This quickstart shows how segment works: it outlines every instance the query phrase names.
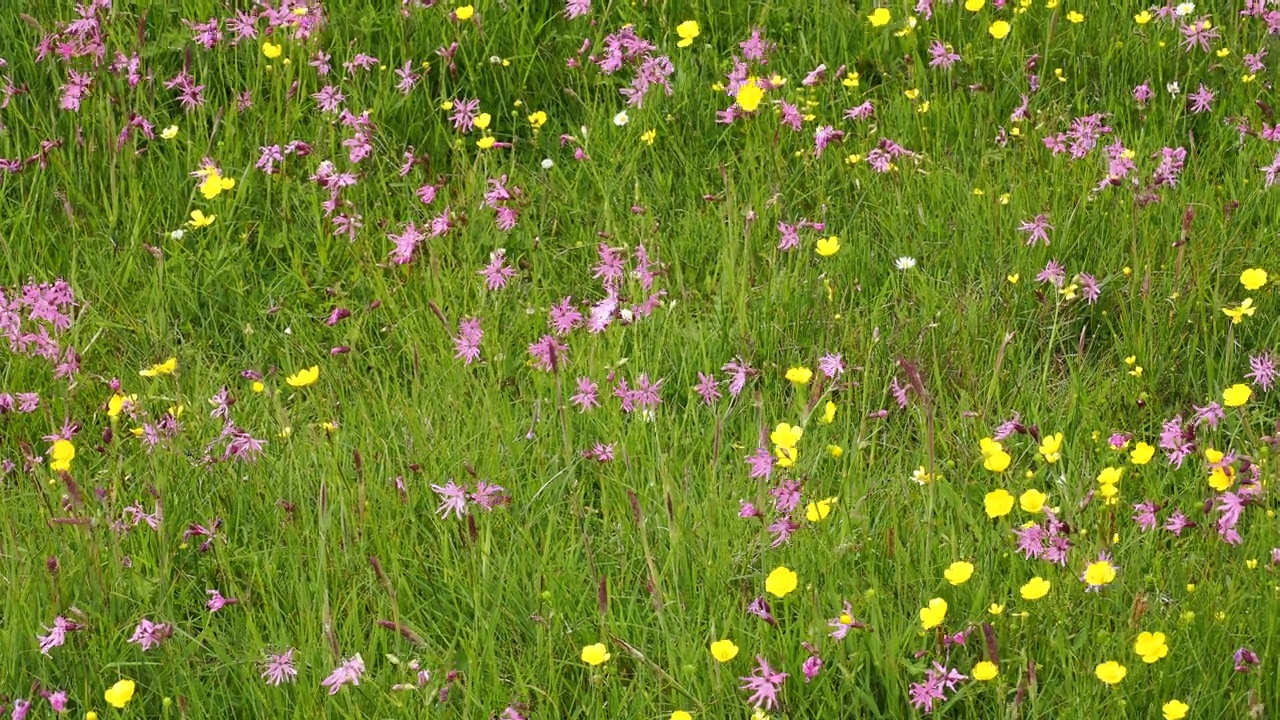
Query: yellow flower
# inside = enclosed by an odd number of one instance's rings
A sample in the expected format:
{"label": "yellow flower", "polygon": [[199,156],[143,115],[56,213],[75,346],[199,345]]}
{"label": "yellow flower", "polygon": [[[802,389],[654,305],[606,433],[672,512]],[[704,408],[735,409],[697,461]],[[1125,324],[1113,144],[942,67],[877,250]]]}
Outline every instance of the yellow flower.
{"label": "yellow flower", "polygon": [[490,114],[486,112],[482,112],[477,115],[473,121],[474,126],[481,130],[485,130],[490,126],[492,118]]}
{"label": "yellow flower", "polygon": [[832,401],[828,401],[825,405],[823,414],[820,420],[821,423],[828,424],[832,423],[835,417],[837,410],[837,405]]}
{"label": "yellow flower", "polygon": [[929,601],[928,606],[920,609],[919,614],[923,630],[929,630],[941,624],[945,619],[948,608],[947,602],[941,598],[934,598]]}
{"label": "yellow flower", "polygon": [[1103,682],[1109,685],[1113,685],[1122,681],[1127,673],[1126,668],[1115,661],[1107,661],[1096,666],[1095,671],[1095,675]]}
{"label": "yellow flower", "polygon": [[681,39],[677,44],[678,47],[687,47],[691,45],[696,37],[700,34],[700,30],[698,22],[693,20],[689,20],[681,23],[677,26],[676,31]]}
{"label": "yellow flower", "polygon": [[770,434],[770,441],[779,447],[790,448],[794,448],[799,440],[803,436],[804,428],[800,426],[793,426],[787,423],[779,423]]}
{"label": "yellow flower", "polygon": [[1251,298],[1245,298],[1237,308],[1223,308],[1222,311],[1232,320],[1232,324],[1239,324],[1242,320],[1244,316],[1253,316],[1256,311]]}
{"label": "yellow flower", "polygon": [[804,385],[808,383],[813,375],[812,370],[806,367],[801,366],[788,369],[785,375],[786,379],[791,382],[798,385]]}
{"label": "yellow flower", "polygon": [[1084,575],[1084,579],[1087,584],[1091,586],[1100,586],[1109,584],[1116,578],[1116,571],[1113,565],[1109,562],[1105,560],[1100,560],[1089,564],[1086,568]]}
{"label": "yellow flower", "polygon": [[1167,655],[1168,650],[1164,633],[1158,632],[1154,633],[1148,632],[1141,632],[1135,640],[1134,651],[1148,664],[1153,663]]}
{"label": "yellow flower", "polygon": [[477,140],[476,144],[479,149],[486,150],[491,148],[494,146],[496,139],[492,136],[486,136]]}
{"label": "yellow flower", "polygon": [[139,374],[144,377],[155,377],[161,375],[169,375],[175,373],[177,366],[177,357],[171,357],[162,363],[153,365],[148,368],[139,371]]}
{"label": "yellow flower", "polygon": [[177,125],[170,125],[162,130],[160,134],[163,139],[168,140],[172,139],[178,135],[179,129]]}
{"label": "yellow flower", "polygon": [[755,112],[764,96],[764,91],[759,85],[755,76],[748,78],[739,88],[736,95],[736,104],[745,112]]}
{"label": "yellow flower", "polygon": [[75,447],[69,440],[63,439],[59,439],[54,441],[50,449],[50,456],[51,460],[50,467],[54,472],[62,472],[69,471],[72,461],[76,454]]}
{"label": "yellow flower", "polygon": [[97,713],[93,711],[90,711],[85,714],[85,720],[99,720]]}
{"label": "yellow flower", "polygon": [[727,662],[733,659],[738,654],[739,650],[738,646],[729,639],[723,639],[712,642],[710,646],[710,652],[714,659],[721,663]]}
{"label": "yellow flower", "polygon": [[875,9],[872,13],[867,16],[870,23],[873,27],[881,27],[887,25],[892,19],[890,9],[881,7]]}
{"label": "yellow flower", "polygon": [[278,44],[274,44],[268,41],[263,43],[262,50],[264,56],[269,59],[276,59],[282,54],[282,45]]}
{"label": "yellow flower", "polygon": [[992,603],[988,608],[988,613],[994,615],[998,615],[1002,614],[1004,609],[1003,605],[995,603]]}
{"label": "yellow flower", "polygon": [[989,518],[993,519],[1006,515],[1011,511],[1014,504],[1014,497],[1004,489],[997,489],[986,494],[984,498],[984,503],[985,511]]}
{"label": "yellow flower", "polygon": [[677,710],[672,712],[669,720],[692,720],[692,716],[689,712],[682,710]]}
{"label": "yellow flower", "polygon": [[1107,467],[1100,472],[1097,478],[1098,483],[1105,486],[1114,485],[1121,480],[1123,473],[1123,468]]}
{"label": "yellow flower", "polygon": [[315,383],[319,375],[319,370],[318,366],[314,366],[300,371],[287,377],[286,382],[291,386],[297,388],[305,387]]}
{"label": "yellow flower", "polygon": [[1240,279],[1241,284],[1249,291],[1257,290],[1264,286],[1268,280],[1268,273],[1264,270],[1260,268],[1245,269],[1241,274]]}
{"label": "yellow flower", "polygon": [[1220,58],[1224,58],[1229,56],[1231,52],[1229,48],[1224,47],[1217,50],[1215,54]]}
{"label": "yellow flower", "polygon": [[798,578],[795,572],[783,566],[779,566],[772,571],[766,579],[766,590],[775,596],[781,598],[793,591],[796,587],[798,583]]}
{"label": "yellow flower", "polygon": [[224,190],[230,190],[235,186],[235,182],[234,178],[224,178],[215,169],[210,169],[205,175],[205,179],[199,187],[200,192],[207,201],[215,198]]}
{"label": "yellow flower", "polygon": [[1130,461],[1136,465],[1146,465],[1153,457],[1155,452],[1155,448],[1146,442],[1140,441],[1134,447],[1130,454]]}
{"label": "yellow flower", "polygon": [[974,666],[971,672],[972,677],[976,680],[982,682],[993,680],[999,674],[998,667],[993,663],[989,661],[981,661]]}
{"label": "yellow flower", "polygon": [[984,456],[984,468],[995,473],[1002,473],[1007,469],[1011,462],[1011,456],[1006,452],[1001,449],[998,449]]}
{"label": "yellow flower", "polygon": [[265,387],[263,383],[259,381],[254,381],[251,386],[251,390],[255,393],[260,393],[264,391]]}
{"label": "yellow flower", "polygon": [[826,446],[826,449],[830,454],[833,458],[840,458],[843,454],[843,448],[838,445],[830,444]]}
{"label": "yellow flower", "polygon": [[458,20],[463,21],[471,19],[474,14],[474,8],[471,4],[459,7],[454,11],[454,15]]}
{"label": "yellow flower", "polygon": [[134,680],[123,679],[118,681],[110,688],[105,691],[104,698],[110,705],[118,709],[122,709],[133,699],[135,688]]}
{"label": "yellow flower", "polygon": [[1004,39],[1010,33],[1011,27],[1007,21],[1002,20],[998,20],[990,24],[988,30],[989,34],[995,39],[1000,40]]}
{"label": "yellow flower", "polygon": [[611,654],[607,651],[606,647],[602,642],[590,645],[584,646],[581,652],[581,660],[589,665],[596,666],[600,665],[607,661],[611,658]]}
{"label": "yellow flower", "polygon": [[1172,699],[1162,705],[1162,711],[1164,720],[1183,720],[1187,715],[1189,708],[1187,704],[1176,699]]}
{"label": "yellow flower", "polygon": [[213,215],[205,216],[201,210],[197,209],[190,213],[190,220],[187,224],[193,229],[197,229],[210,226],[217,217]]}
{"label": "yellow flower", "polygon": [[124,410],[126,406],[136,402],[138,396],[134,395],[125,396],[117,393],[112,396],[108,402],[108,416],[113,418],[119,416]]}
{"label": "yellow flower", "polygon": [[1229,468],[1225,470],[1219,467],[1216,467],[1211,470],[1208,483],[1212,488],[1219,492],[1224,492],[1230,488],[1234,481],[1234,475]]}
{"label": "yellow flower", "polygon": [[1151,12],[1144,10],[1133,16],[1135,23],[1142,25],[1147,24],[1152,18]]}
{"label": "yellow flower", "polygon": [[920,94],[920,90],[916,88],[904,90],[904,96],[910,100],[914,100],[918,98]]}
{"label": "yellow flower", "polygon": [[644,142],[649,145],[653,145],[656,138],[656,129],[649,129],[642,134],[640,140]]}
{"label": "yellow flower", "polygon": [[1252,391],[1249,385],[1243,384],[1236,384],[1223,391],[1222,397],[1225,405],[1229,407],[1239,407],[1244,405],[1251,397]]}
{"label": "yellow flower", "polygon": [[1052,464],[1058,461],[1061,457],[1060,453],[1064,436],[1059,432],[1052,435],[1045,436],[1039,447],[1039,452],[1047,463]]}
{"label": "yellow flower", "polygon": [[860,82],[860,74],[855,71],[851,72],[848,72],[845,78],[841,81],[844,86],[851,89],[859,86]]}
{"label": "yellow flower", "polygon": [[952,563],[944,572],[944,577],[950,584],[955,586],[962,585],[970,579],[974,571],[974,567],[971,563],[963,561],[958,561]]}
{"label": "yellow flower", "polygon": [[1033,601],[1041,599],[1049,593],[1051,586],[1050,582],[1038,576],[1035,576],[1020,588],[1020,595],[1024,600]]}
{"label": "yellow flower", "polygon": [[1085,18],[1084,15],[1076,11],[1071,11],[1067,13],[1067,19],[1074,24],[1077,24],[1083,22]]}
{"label": "yellow flower", "polygon": [[530,114],[527,118],[528,121],[535,130],[540,129],[547,121],[548,117],[546,112],[541,110]]}
{"label": "yellow flower", "polygon": [[1011,284],[1017,284],[1020,279],[1020,274],[1014,273],[1015,274],[1010,274],[1006,276],[1006,280]]}
{"label": "yellow flower", "polygon": [[985,4],[985,0],[966,0],[964,7],[967,11],[976,13],[982,9]]}
{"label": "yellow flower", "polygon": [[837,253],[841,247],[838,235],[833,235],[829,237],[819,239],[816,244],[816,251],[818,255],[825,257],[829,257]]}
{"label": "yellow flower", "polygon": [[926,485],[936,479],[941,479],[941,474],[930,474],[924,466],[918,466],[912,473],[911,478],[920,485]]}
{"label": "yellow flower", "polygon": [[830,497],[808,504],[806,510],[806,517],[808,521],[816,523],[824,519],[829,515],[832,506],[838,502],[838,497]]}
{"label": "yellow flower", "polygon": [[1021,494],[1019,498],[1019,505],[1024,512],[1035,514],[1042,512],[1045,503],[1047,499],[1047,495],[1036,489],[1029,489]]}

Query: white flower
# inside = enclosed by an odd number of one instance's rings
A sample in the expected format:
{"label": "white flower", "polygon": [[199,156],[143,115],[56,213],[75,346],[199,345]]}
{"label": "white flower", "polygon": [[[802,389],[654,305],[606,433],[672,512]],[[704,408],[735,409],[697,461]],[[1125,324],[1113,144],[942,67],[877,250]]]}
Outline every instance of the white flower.
{"label": "white flower", "polygon": [[626,125],[629,120],[629,116],[625,110],[619,112],[613,117],[613,121],[615,125],[620,127]]}
{"label": "white flower", "polygon": [[1195,4],[1192,2],[1182,2],[1177,5],[1175,9],[1175,14],[1180,17],[1184,17],[1194,12],[1195,8]]}
{"label": "white flower", "polygon": [[553,159],[549,158],[542,159],[541,166],[545,170],[550,170],[554,165]]}
{"label": "white flower", "polygon": [[169,234],[170,238],[174,240],[182,240],[186,232],[182,229],[176,229]]}
{"label": "white flower", "polygon": [[1175,97],[1179,94],[1180,90],[1179,84],[1175,81],[1166,84],[1166,89],[1171,95]]}
{"label": "white flower", "polygon": [[907,256],[897,258],[895,262],[895,267],[899,270],[908,270],[914,268],[917,262],[915,258]]}

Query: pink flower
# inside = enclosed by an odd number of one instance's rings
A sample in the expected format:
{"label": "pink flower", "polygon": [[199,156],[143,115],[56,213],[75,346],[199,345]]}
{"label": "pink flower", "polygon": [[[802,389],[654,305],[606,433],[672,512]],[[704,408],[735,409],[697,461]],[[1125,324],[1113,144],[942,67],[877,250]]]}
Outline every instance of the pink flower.
{"label": "pink flower", "polygon": [[237,604],[240,601],[236,598],[230,598],[224,597],[217,589],[210,589],[206,591],[210,597],[207,603],[207,608],[211,613],[219,611],[229,605]]}
{"label": "pink flower", "polygon": [[758,666],[751,675],[738,678],[744,682],[739,689],[751,691],[751,695],[746,701],[751,705],[768,709],[773,709],[777,704],[777,694],[789,674],[773,670],[762,655],[756,657]]}
{"label": "pink flower", "polygon": [[529,346],[528,351],[533,359],[535,369],[550,372],[556,371],[567,359],[568,346],[561,342],[555,337],[551,335],[544,335],[541,339]]}
{"label": "pink flower", "polygon": [[337,667],[321,684],[328,689],[330,695],[336,694],[345,684],[358,685],[365,668],[362,657],[357,653]]}
{"label": "pink flower", "polygon": [[172,627],[165,623],[154,623],[144,617],[140,621],[128,642],[139,645],[144,652],[157,647],[172,634]]}
{"label": "pink flower", "polygon": [[294,648],[288,648],[283,654],[269,655],[261,676],[268,685],[278,686],[286,682],[292,682],[296,680],[297,672],[293,660]]}

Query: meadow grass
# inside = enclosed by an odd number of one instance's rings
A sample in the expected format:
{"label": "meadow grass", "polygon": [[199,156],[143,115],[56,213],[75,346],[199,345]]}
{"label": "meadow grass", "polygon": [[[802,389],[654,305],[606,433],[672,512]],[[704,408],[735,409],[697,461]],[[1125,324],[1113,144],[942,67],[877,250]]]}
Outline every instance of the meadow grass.
{"label": "meadow grass", "polygon": [[[1280,344],[1274,283],[1246,289],[1244,270],[1280,272],[1273,69],[1249,70],[1243,56],[1275,47],[1276,4],[1206,3],[1183,16],[1130,2],[933,3],[887,2],[889,24],[873,26],[871,2],[597,2],[578,19],[560,2],[480,0],[464,20],[453,5],[381,0],[96,3],[77,30],[73,5],[13,0],[0,14],[0,208],[0,463],[0,708],[42,718],[63,700],[74,717],[631,718],[770,717],[1177,718],[1176,699],[1196,718],[1260,717],[1280,704],[1278,534],[1270,493],[1280,410],[1263,365]],[[607,327],[574,327],[544,368],[529,347],[552,335],[548,312],[563,299]],[[757,711],[740,688],[761,658],[787,674],[774,706]],[[1035,521],[1070,544],[1060,563],[1026,556],[1013,531]],[[927,703],[915,702],[936,666],[968,675],[984,659],[999,665],[995,680],[964,679]],[[745,69],[765,98],[749,113],[733,70],[755,28],[769,47]],[[626,24],[650,43],[607,74],[598,63]],[[1075,159],[1044,142],[1098,112],[1097,130]],[[998,488],[1047,494],[1044,511],[987,512]],[[637,108],[620,94],[649,60],[671,61]],[[462,133],[450,119],[463,99],[478,98],[490,125]],[[265,658],[293,647],[296,681],[265,683]],[[1139,632],[1163,632],[1168,655],[1147,664],[1134,649]],[[364,672],[332,695],[320,683],[358,653]],[[131,640],[144,617],[172,632],[152,649]],[[460,516],[439,510],[449,480],[471,491]],[[501,248],[511,272],[492,290],[479,273]],[[1209,50],[1181,47],[1187,26],[1210,18]],[[1238,383],[1253,391],[1243,406],[1200,412]],[[184,108],[170,82],[185,70],[204,102]],[[1082,575],[1104,555],[1116,576],[1092,592]],[[780,566],[797,573],[795,590],[771,595],[765,581]],[[393,254],[409,222],[426,235],[435,219],[445,231]],[[467,317],[484,331],[474,361],[460,352]],[[597,384],[600,408],[573,404],[580,377]],[[237,41],[227,21],[252,12],[258,37]],[[950,68],[928,66],[935,39],[962,56]],[[63,278],[75,301],[50,310],[40,300]],[[904,151],[884,173],[871,165],[886,138]],[[779,250],[780,228],[807,219],[798,247]],[[1043,212],[1052,228],[1042,244],[1018,228]],[[103,693],[121,678],[137,684],[120,710]],[[41,653],[56,616],[81,626]],[[747,459],[758,450],[785,461],[756,478]],[[191,26],[214,18],[222,36],[207,50]],[[263,148],[305,142],[264,173]],[[794,446],[769,439],[780,422],[805,427]],[[1034,576],[1051,582],[1047,597],[1026,601],[1019,591]],[[925,630],[920,610],[944,598],[946,620]],[[1208,112],[1193,112],[1187,96],[1203,85],[1215,94]],[[206,198],[207,162],[234,185]],[[973,564],[973,577],[955,586],[943,574],[957,560]],[[312,96],[329,85],[346,97],[329,113]],[[1128,674],[1111,686],[1094,669],[1114,659]],[[1159,169],[1164,150],[1186,150],[1171,179]],[[833,639],[846,600],[860,628]],[[611,657],[599,666],[583,662],[584,648],[601,642]],[[730,393],[728,363],[749,367],[741,392]],[[71,71],[93,79],[69,109]],[[724,638],[740,651],[721,664],[708,647]],[[716,377],[720,398],[704,402],[699,372]],[[1158,505],[1154,529],[1135,519],[1141,502]],[[1176,534],[1162,527],[1176,510],[1195,525]],[[814,137],[823,125],[846,134],[820,149]],[[499,485],[510,501],[491,503],[476,483]],[[676,27],[691,19],[700,33],[683,48]],[[1059,459],[1039,449],[1052,433],[1063,433]],[[802,115],[798,132],[782,122],[782,101]],[[840,250],[824,258],[814,244],[835,234]],[[875,113],[859,121],[843,112],[869,100]],[[1057,281],[1036,279],[1052,260],[1066,269]],[[210,612],[210,589],[239,602]],[[350,184],[326,188],[325,161]],[[1155,459],[1136,464],[1129,453],[1145,441]],[[1097,482],[1106,467],[1124,468],[1120,483]],[[660,380],[657,405],[634,388]],[[366,69],[342,67],[361,53],[377,59]],[[1005,423],[1002,450],[980,449]],[[786,379],[790,368],[813,370],[805,384]],[[1013,29],[1000,41],[988,29],[1000,19]],[[601,270],[614,247],[620,276]],[[1248,297],[1256,314],[1227,316]],[[746,611],[764,597],[771,619]],[[308,62],[330,53],[328,76]],[[68,441],[76,457],[53,470]],[[333,219],[360,218],[349,235]],[[801,84],[823,62],[823,82]],[[216,218],[193,229],[193,210]]]}

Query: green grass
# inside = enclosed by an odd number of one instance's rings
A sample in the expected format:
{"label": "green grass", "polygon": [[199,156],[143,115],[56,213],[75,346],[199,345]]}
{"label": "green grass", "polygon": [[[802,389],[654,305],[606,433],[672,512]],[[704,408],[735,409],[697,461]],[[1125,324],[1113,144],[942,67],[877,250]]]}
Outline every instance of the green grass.
{"label": "green grass", "polygon": [[[935,660],[966,674],[986,655],[982,623],[999,638],[999,679],[963,682],[932,715],[951,718],[1159,717],[1165,701],[1185,700],[1193,718],[1238,718],[1279,699],[1280,606],[1270,446],[1280,411],[1273,389],[1197,432],[1196,454],[1176,468],[1161,453],[1141,467],[1106,445],[1112,432],[1156,445],[1164,422],[1245,381],[1250,356],[1280,347],[1274,283],[1250,293],[1238,281],[1247,267],[1280,272],[1280,190],[1263,186],[1276,144],[1236,131],[1274,123],[1274,69],[1242,83],[1244,53],[1280,52],[1264,21],[1225,9],[1212,17],[1228,55],[1179,50],[1180,32],[1165,20],[1136,25],[1137,2],[965,11],[957,1],[898,38],[911,3],[893,1],[890,26],[871,28],[869,2],[595,3],[590,19],[565,20],[562,2],[480,0],[471,22],[449,20],[450,5],[401,13],[394,1],[331,0],[322,31],[268,61],[257,40],[203,50],[183,23],[235,14],[214,1],[117,3],[100,15],[107,55],[140,53],[139,86],[84,59],[34,61],[41,34],[75,17],[71,6],[16,0],[0,16],[0,84],[22,88],[0,112],[0,159],[29,158],[48,140],[61,144],[17,174],[0,174],[0,287],[65,278],[76,294],[73,325],[55,339],[83,355],[75,381],[54,378],[51,361],[2,350],[0,393],[40,393],[36,412],[0,414],[0,456],[17,464],[0,482],[0,707],[35,698],[34,718],[51,714],[35,688],[66,690],[74,717],[493,717],[513,703],[531,718],[751,717],[741,683],[759,654],[788,674],[773,718],[914,717],[907,694]],[[649,251],[664,298],[652,316],[567,336],[568,360],[555,374],[532,368],[528,347],[546,333],[550,305],[605,297],[592,272],[598,244]],[[1065,567],[1021,556],[1011,530],[1036,515],[985,516],[985,494],[1042,489],[1073,533]],[[606,76],[587,58],[626,22],[673,61],[672,95],[654,88],[639,109],[620,96],[635,67]],[[1234,451],[1241,479],[1257,463],[1264,491],[1242,513],[1237,546],[1219,539],[1203,449]],[[755,26],[777,47],[751,73],[786,77],[753,116],[716,124],[733,99],[717,89]],[[978,441],[1015,413],[1043,433],[1063,432],[1062,461],[1048,466],[1027,434],[1008,438],[1009,470],[985,471]],[[235,424],[268,443],[257,463],[203,463],[222,426],[206,400],[226,387]],[[442,520],[431,484],[494,482],[511,494],[510,506]],[[778,422],[805,423],[797,465],[751,480],[744,460]],[[308,97],[327,84],[339,85],[352,112],[370,111],[373,153],[354,165],[342,143],[353,134]],[[340,196],[364,222],[353,241],[335,234],[313,175],[322,160],[359,176]],[[388,234],[427,224],[448,205],[456,225],[405,265],[390,264]],[[1112,129],[1084,159],[1051,154],[1042,140],[1094,112]],[[477,97],[504,149],[482,150],[454,129],[441,102]],[[738,356],[755,370],[740,396],[706,407],[692,386]],[[804,482],[796,534],[771,548],[772,488],[785,478]],[[611,390],[644,374],[664,382],[654,419],[622,412]],[[1034,280],[1050,259],[1101,282],[1096,305]],[[520,188],[518,226],[504,234],[482,201],[490,177]],[[1166,147],[1188,150],[1181,179],[1148,205],[1136,202]],[[798,589],[771,602],[775,626],[744,611],[778,565],[798,573]],[[1181,535],[1138,529],[1131,506],[1148,499],[1198,524]],[[943,650],[940,631],[922,632],[918,611],[936,596],[949,602],[945,633],[975,628],[964,647]],[[129,431],[182,404],[181,431],[150,451]],[[1118,140],[1133,153],[1135,183],[1094,191],[1109,170],[1104,147]],[[265,654],[296,647],[297,683],[270,688],[259,678]],[[49,436],[68,421],[80,424],[70,473],[52,473]],[[481,318],[480,362],[456,361],[452,337],[461,318]],[[361,683],[330,697],[319,682],[357,652],[367,665]],[[163,83],[186,66],[208,102],[186,113]],[[190,175],[208,156],[236,186],[207,201]],[[148,653],[127,642],[142,617],[173,625],[173,637]],[[95,77],[78,113],[58,109],[69,66]],[[920,155],[879,174],[865,160],[883,137]],[[88,625],[45,657],[36,640],[58,615]],[[1086,500],[1102,467],[1124,466],[1117,505]],[[1078,578],[1102,551],[1120,568],[1114,582],[1094,593]],[[518,273],[498,292],[476,274],[501,247]],[[254,168],[261,146],[309,143],[270,176]],[[1132,649],[1139,631],[1165,632],[1169,656],[1149,666]],[[602,407],[582,414],[567,402],[580,375],[599,383]],[[1028,246],[1017,225],[1043,211],[1054,225],[1049,246]],[[777,251],[778,222],[823,221],[791,251]],[[163,521],[120,530],[126,506],[159,500]],[[845,599],[872,631],[826,636]],[[138,399],[131,416],[107,417],[112,377]],[[910,382],[904,363],[918,366],[922,390],[900,411],[888,385]],[[138,683],[126,710],[108,708],[102,693],[121,677]],[[964,56],[950,71],[927,67],[935,37]],[[408,61],[432,64],[406,97],[393,70]],[[133,112],[155,124],[156,138],[115,139]],[[207,553],[183,533],[218,517],[223,524]],[[779,123],[777,99],[814,116],[798,133]],[[840,352],[850,371],[833,382],[816,371],[821,355]],[[1210,113],[1190,114],[1185,97],[1202,83],[1216,93]],[[1111,689],[1093,675],[1106,659],[1126,665],[1129,676]],[[1046,599],[1022,601],[1018,588],[1037,574],[1053,583]],[[974,578],[953,588],[942,574],[957,559],[975,564]],[[816,156],[813,132],[828,123],[848,135]],[[707,646],[724,637],[741,647],[737,659],[719,665]],[[582,647],[602,641],[613,657],[600,667],[580,661]],[[694,18],[702,30],[692,47],[677,48],[676,25]],[[1258,311],[1236,326],[1220,311],[1248,297]],[[1231,655],[1242,646],[1257,652],[1261,667],[1237,674]],[[360,51],[385,65],[348,76],[341,65]],[[806,684],[803,642],[815,645],[825,664]],[[810,524],[804,504],[835,496],[830,517]],[[211,615],[204,606],[211,587],[241,602]],[[814,254],[815,239],[836,233],[843,247],[829,259]],[[144,379],[138,370],[177,356],[176,374]],[[627,306],[650,294],[628,275],[618,289]],[[294,390],[285,376],[317,364],[316,384]],[[815,369],[811,384],[794,387],[783,375],[797,365]],[[173,239],[196,208],[217,220]],[[306,63],[319,49],[333,54],[328,80]],[[872,120],[843,120],[844,108],[873,101]],[[612,463],[583,459],[594,443],[613,443]],[[415,681],[411,660],[432,673],[421,690],[391,690]],[[439,180],[440,196],[426,208],[414,190]],[[739,519],[739,499],[756,503],[767,520]],[[407,148],[431,160],[399,176]],[[829,68],[824,85],[800,86],[819,62]],[[434,51],[457,40],[456,73]],[[986,30],[999,17],[1014,27],[999,43]],[[1144,81],[1156,94],[1144,109],[1131,96]],[[919,466],[943,477],[925,486],[910,479]],[[1029,92],[1027,62],[1034,54],[1040,90]],[[860,74],[857,88],[841,85],[840,65]],[[262,372],[265,392],[254,392],[244,370]],[[538,133],[525,118],[537,109],[549,116]],[[828,399],[839,407],[830,425],[818,421]],[[1030,118],[1009,122],[1024,93]],[[335,306],[353,315],[329,327]]]}

